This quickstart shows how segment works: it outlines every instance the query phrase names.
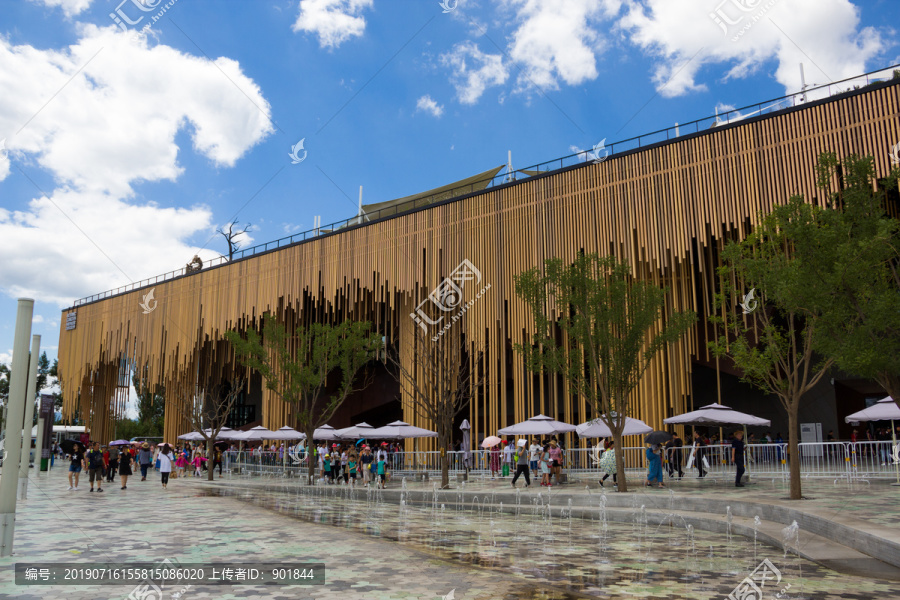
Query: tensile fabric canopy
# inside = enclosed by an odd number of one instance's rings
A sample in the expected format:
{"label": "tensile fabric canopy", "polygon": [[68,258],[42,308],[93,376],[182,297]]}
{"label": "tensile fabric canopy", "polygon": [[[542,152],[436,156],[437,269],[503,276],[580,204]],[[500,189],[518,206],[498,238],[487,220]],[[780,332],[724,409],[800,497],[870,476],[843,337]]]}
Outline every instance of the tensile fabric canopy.
{"label": "tensile fabric canopy", "polygon": [[[612,433],[609,427],[598,418],[581,424],[576,427],[577,434],[582,438],[603,438],[612,437]],[[622,435],[641,435],[652,431],[654,429],[641,420],[626,417],[623,433]]]}
{"label": "tensile fabric canopy", "polygon": [[663,423],[670,424],[695,425],[736,425],[759,426],[771,426],[770,420],[743,413],[721,404],[709,404],[697,410],[665,419]]}
{"label": "tensile fabric canopy", "polygon": [[402,421],[395,421],[383,427],[377,428],[367,433],[364,437],[372,439],[397,439],[420,438],[430,438],[437,437],[438,433],[433,431],[409,425],[409,424]]}
{"label": "tensile fabric canopy", "polygon": [[576,431],[576,426],[553,420],[549,417],[544,415],[537,415],[527,420],[499,430],[498,435],[510,435],[514,436],[523,435],[551,435],[569,432]]}

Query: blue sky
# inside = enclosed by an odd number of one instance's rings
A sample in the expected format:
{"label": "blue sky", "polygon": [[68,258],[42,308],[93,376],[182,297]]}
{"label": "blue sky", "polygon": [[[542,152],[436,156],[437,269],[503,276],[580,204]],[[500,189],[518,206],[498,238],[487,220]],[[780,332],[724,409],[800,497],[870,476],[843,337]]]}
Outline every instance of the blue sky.
{"label": "blue sky", "polygon": [[[739,107],[800,90],[799,62],[804,62],[807,83],[824,84],[898,63],[896,0],[480,0],[345,0],[265,2],[188,0],[87,0],[32,0],[5,3],[0,35],[0,238],[0,361],[9,362],[17,296],[36,298],[34,329],[51,359],[57,355],[60,310],[76,299],[184,266],[198,250],[205,260],[227,251],[214,230],[234,218],[253,226],[247,246],[312,228],[315,214],[326,224],[355,214],[359,185],[368,204],[427,190],[505,163],[510,149],[516,169],[590,148],[602,139],[610,142],[711,115],[716,108]],[[303,138],[305,161],[291,165],[290,148]]]}

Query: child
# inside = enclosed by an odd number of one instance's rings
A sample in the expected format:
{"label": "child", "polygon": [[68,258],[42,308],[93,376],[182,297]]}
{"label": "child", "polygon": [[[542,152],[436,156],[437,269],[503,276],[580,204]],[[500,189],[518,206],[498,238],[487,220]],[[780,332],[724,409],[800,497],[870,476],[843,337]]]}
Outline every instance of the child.
{"label": "child", "polygon": [[195,467],[194,477],[202,477],[202,465],[207,459],[201,456],[198,451],[194,457],[191,464]]}
{"label": "child", "polygon": [[551,487],[550,478],[550,469],[551,461],[549,452],[550,448],[550,444],[545,444],[541,453],[540,460],[540,465],[542,476],[542,481],[541,485],[544,486]]}
{"label": "child", "polygon": [[380,485],[381,489],[385,489],[386,469],[386,461],[383,456],[378,459],[377,465],[377,473],[379,477],[380,481]]}
{"label": "child", "polygon": [[189,463],[186,455],[186,451],[180,450],[176,461],[177,473],[177,477],[183,477],[185,468]]}
{"label": "child", "polygon": [[331,464],[330,455],[326,454],[324,457],[323,468],[323,479],[325,483],[331,483],[332,478],[331,469]]}
{"label": "child", "polygon": [[356,455],[351,455],[348,460],[349,482],[351,486],[355,485],[356,476],[357,468]]}

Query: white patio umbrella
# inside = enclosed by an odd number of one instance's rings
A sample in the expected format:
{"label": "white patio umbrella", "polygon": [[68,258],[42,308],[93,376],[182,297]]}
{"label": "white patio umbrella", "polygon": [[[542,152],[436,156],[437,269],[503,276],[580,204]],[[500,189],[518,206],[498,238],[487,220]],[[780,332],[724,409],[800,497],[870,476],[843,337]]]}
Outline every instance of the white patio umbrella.
{"label": "white patio umbrella", "polygon": [[891,425],[893,453],[893,462],[897,479],[897,482],[891,485],[900,485],[900,461],[898,461],[898,455],[900,455],[900,450],[897,443],[895,421],[900,419],[900,409],[891,396],[879,400],[876,404],[868,408],[845,417],[845,422],[849,423],[853,422],[872,421],[891,420]]}
{"label": "white patio umbrella", "polygon": [[178,439],[189,441],[196,441],[204,439],[201,433],[194,431],[178,436]]}
{"label": "white patio umbrella", "polygon": [[267,439],[276,439],[272,437],[276,434],[263,426],[257,426],[249,430],[231,435],[229,439],[244,441],[257,441]]}
{"label": "white patio umbrella", "polygon": [[318,428],[314,432],[314,440],[331,441],[339,439],[337,435],[337,430],[326,424]]}
{"label": "white patio umbrella", "polygon": [[[609,427],[598,418],[581,424],[576,427],[576,431],[581,438],[603,438],[612,437],[612,433]],[[641,420],[626,417],[624,428],[622,435],[641,435],[652,431],[654,429]]]}
{"label": "white patio umbrella", "polygon": [[437,437],[438,433],[433,431],[409,425],[410,424],[398,420],[380,428],[376,428],[366,433],[365,437],[372,439],[397,439],[420,438],[430,438]]}
{"label": "white patio umbrella", "polygon": [[891,420],[891,421],[900,420],[900,409],[895,402],[892,397],[889,396],[880,400],[872,406],[861,411],[852,414],[845,417],[845,423],[868,421]]}
{"label": "white patio umbrella", "polygon": [[577,426],[553,420],[549,417],[544,415],[537,415],[527,420],[499,430],[498,435],[552,435],[575,431]]}
{"label": "white patio umbrella", "polygon": [[715,425],[719,426],[732,424],[750,426],[770,426],[772,421],[734,410],[729,407],[718,404],[709,404],[697,410],[665,419],[663,423],[670,424]]}
{"label": "white patio umbrella", "polygon": [[375,428],[364,422],[357,425],[335,431],[336,439],[347,440],[354,440],[362,438],[367,438],[369,433],[375,430]]}
{"label": "white patio umbrella", "polygon": [[470,438],[470,431],[471,427],[467,419],[464,419],[460,426],[460,430],[463,432],[462,447],[464,459],[464,466],[468,469],[471,461]]}
{"label": "white patio umbrella", "polygon": [[280,440],[292,440],[305,439],[305,434],[301,433],[294,429],[288,426],[285,426],[272,433],[273,434],[265,439]]}

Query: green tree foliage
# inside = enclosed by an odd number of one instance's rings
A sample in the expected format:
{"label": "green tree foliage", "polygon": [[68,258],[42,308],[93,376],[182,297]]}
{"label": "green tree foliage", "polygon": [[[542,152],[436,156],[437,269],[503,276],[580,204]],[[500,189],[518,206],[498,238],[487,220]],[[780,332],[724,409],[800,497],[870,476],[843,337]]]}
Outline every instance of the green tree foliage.
{"label": "green tree foliage", "polygon": [[136,421],[141,431],[129,437],[141,436],[156,437],[163,435],[165,398],[165,387],[157,385],[152,385],[136,370],[132,375],[132,382],[138,399],[137,406],[138,417]]}
{"label": "green tree foliage", "polygon": [[[611,429],[616,447],[620,448],[625,419],[632,411],[632,393],[655,355],[665,347],[677,341],[695,322],[697,316],[691,312],[672,312],[668,304],[668,290],[634,278],[628,265],[617,261],[614,257],[603,257],[594,254],[580,256],[570,265],[559,259],[547,259],[542,272],[538,267],[515,276],[515,292],[530,307],[537,332],[530,345],[516,345],[516,350],[522,353],[527,368],[534,372],[557,373],[567,380],[573,392],[586,399],[601,420]],[[619,491],[627,491],[622,451],[615,454]]]}
{"label": "green tree foliage", "polygon": [[[833,363],[829,357],[821,360],[814,354],[815,340],[819,334],[819,318],[826,306],[829,290],[818,274],[818,265],[822,253],[832,252],[832,248],[822,247],[814,231],[827,227],[822,210],[803,201],[802,197],[794,196],[785,205],[777,206],[769,215],[760,215],[760,225],[741,242],[727,244],[722,254],[725,265],[719,269],[721,288],[715,299],[717,308],[722,309],[722,316],[709,318],[726,332],[708,345],[717,357],[729,355],[740,370],[744,381],[778,397],[788,416],[788,434],[790,469],[790,499],[802,499],[799,454],[799,407],[804,394],[816,385]],[[749,296],[743,296],[739,283],[753,289],[759,297],[758,310],[751,306]]]}
{"label": "green tree foliage", "polygon": [[[346,321],[336,325],[314,323],[308,327],[302,326],[291,332],[267,312],[263,317],[262,335],[252,329],[248,330],[245,338],[235,331],[228,332],[224,335],[232,345],[236,355],[243,365],[260,373],[268,389],[291,406],[299,430],[305,433],[311,450],[314,430],[328,421],[348,396],[368,383],[368,377],[364,377],[361,387],[354,387],[365,364],[376,357],[382,346],[382,336],[370,331],[370,323]],[[308,477],[311,484],[314,476],[314,462],[310,454]]]}
{"label": "green tree foliage", "polygon": [[873,158],[850,156],[839,162],[834,154],[823,154],[818,167],[818,184],[826,193],[831,210],[822,211],[824,225],[811,230],[818,256],[816,273],[829,290],[821,315],[820,334],[816,340],[816,349],[834,360],[843,371],[877,380],[900,406],[900,221],[885,216],[886,191],[897,189],[900,169],[895,169],[885,181],[875,182]]}

